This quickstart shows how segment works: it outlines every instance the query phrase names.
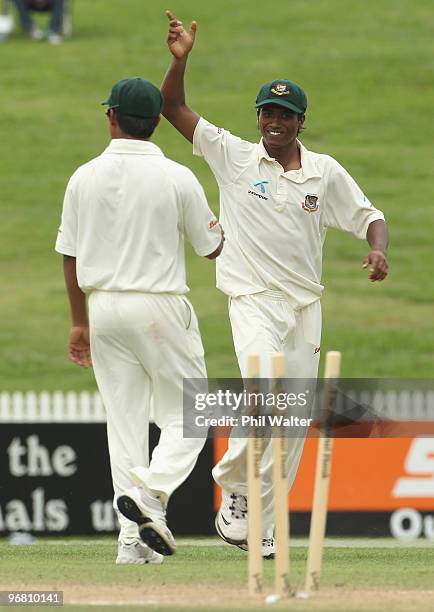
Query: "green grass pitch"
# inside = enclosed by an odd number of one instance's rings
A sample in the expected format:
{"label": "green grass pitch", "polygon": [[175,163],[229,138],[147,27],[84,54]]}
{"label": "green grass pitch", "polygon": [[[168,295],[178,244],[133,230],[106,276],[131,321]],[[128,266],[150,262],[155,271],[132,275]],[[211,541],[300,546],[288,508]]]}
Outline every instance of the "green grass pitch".
{"label": "green grass pitch", "polygon": [[[94,538],[93,540],[73,539],[43,539],[30,546],[14,546],[0,540],[0,590],[13,588],[21,590],[44,588],[64,591],[64,603],[68,609],[100,606],[127,609],[134,606],[155,610],[194,609],[212,610],[261,608],[264,598],[252,599],[247,594],[247,553],[214,540],[180,540],[177,555],[165,559],[163,565],[115,566],[116,544],[114,539]],[[416,610],[429,610],[434,603],[433,575],[434,549],[427,547],[399,547],[390,540],[380,539],[368,547],[358,540],[349,541],[329,540],[325,549],[321,590],[306,601],[291,599],[290,608],[296,610],[385,610],[388,604],[392,610],[408,610],[410,605]],[[297,539],[291,550],[291,581],[295,589],[302,587],[307,553],[307,542]],[[274,561],[264,562],[266,593],[273,593]],[[289,608],[287,602],[277,604],[276,609]]]}

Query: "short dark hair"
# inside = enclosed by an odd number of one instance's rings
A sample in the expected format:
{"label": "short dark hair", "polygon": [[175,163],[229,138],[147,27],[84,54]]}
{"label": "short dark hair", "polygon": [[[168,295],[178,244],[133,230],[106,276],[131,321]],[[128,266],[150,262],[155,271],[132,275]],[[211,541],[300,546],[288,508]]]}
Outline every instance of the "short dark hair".
{"label": "short dark hair", "polygon": [[146,118],[140,118],[128,115],[123,115],[117,112],[116,114],[119,127],[126,134],[141,139],[149,139],[152,135],[158,123],[158,117]]}

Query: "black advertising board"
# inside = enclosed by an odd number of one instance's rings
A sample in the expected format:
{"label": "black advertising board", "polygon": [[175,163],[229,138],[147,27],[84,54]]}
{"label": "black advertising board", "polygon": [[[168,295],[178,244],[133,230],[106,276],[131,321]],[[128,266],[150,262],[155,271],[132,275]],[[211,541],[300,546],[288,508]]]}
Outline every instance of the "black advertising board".
{"label": "black advertising board", "polygon": [[[37,534],[52,534],[79,535],[111,533],[118,530],[113,504],[113,496],[106,435],[105,423],[7,423],[0,425],[0,534],[22,531]],[[172,496],[168,513],[169,523],[175,534],[207,534],[212,531],[213,519],[213,486],[211,472],[213,461],[212,443],[208,440],[193,472],[187,480]],[[151,449],[158,442],[158,429],[151,424]]]}

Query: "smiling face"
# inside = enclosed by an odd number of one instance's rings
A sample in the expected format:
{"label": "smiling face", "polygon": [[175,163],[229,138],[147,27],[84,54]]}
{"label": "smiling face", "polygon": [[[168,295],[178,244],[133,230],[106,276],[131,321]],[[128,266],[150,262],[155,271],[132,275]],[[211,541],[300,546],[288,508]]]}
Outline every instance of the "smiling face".
{"label": "smiling face", "polygon": [[292,146],[295,142],[298,134],[304,122],[304,115],[300,115],[282,106],[275,104],[267,104],[260,108],[258,119],[258,126],[267,149],[278,149]]}

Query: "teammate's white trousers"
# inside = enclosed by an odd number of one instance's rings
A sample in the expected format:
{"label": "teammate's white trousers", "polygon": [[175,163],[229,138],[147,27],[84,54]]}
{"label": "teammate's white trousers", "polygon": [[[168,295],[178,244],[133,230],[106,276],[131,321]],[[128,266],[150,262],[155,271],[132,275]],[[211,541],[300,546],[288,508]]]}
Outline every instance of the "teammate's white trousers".
{"label": "teammate's white trousers", "polygon": [[[281,292],[266,291],[265,292],[229,299],[229,312],[235,349],[242,377],[247,379],[247,358],[250,353],[259,353],[261,360],[261,378],[271,378],[271,354],[275,352],[283,352],[286,359],[286,377],[313,379],[317,377],[319,361],[319,348],[321,332],[321,308],[319,300],[301,310],[295,311]],[[247,438],[230,437],[228,449],[223,458],[213,469],[213,476],[216,482],[228,492],[247,495],[247,481],[246,460]],[[262,463],[263,486],[262,491],[263,525],[263,537],[272,537],[274,527],[272,473],[272,456],[270,439],[266,445]],[[289,451],[287,469],[289,491],[294,481],[304,445],[304,437],[289,438]]]}
{"label": "teammate's white trousers", "polygon": [[[184,296],[127,292],[94,292],[90,293],[89,304],[92,361],[96,379],[106,409],[109,453],[115,498],[132,486],[129,471],[132,467],[143,466],[144,480],[149,489],[166,501],[174,490],[189,476],[206,439],[183,438],[183,378],[206,378],[203,348],[196,316],[192,306]],[[149,462],[148,436],[151,393],[153,397],[153,417],[162,433]],[[137,525],[129,521],[118,512],[122,537],[137,536]]]}

